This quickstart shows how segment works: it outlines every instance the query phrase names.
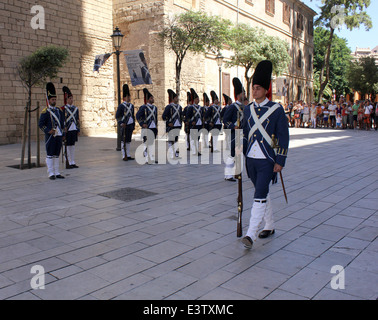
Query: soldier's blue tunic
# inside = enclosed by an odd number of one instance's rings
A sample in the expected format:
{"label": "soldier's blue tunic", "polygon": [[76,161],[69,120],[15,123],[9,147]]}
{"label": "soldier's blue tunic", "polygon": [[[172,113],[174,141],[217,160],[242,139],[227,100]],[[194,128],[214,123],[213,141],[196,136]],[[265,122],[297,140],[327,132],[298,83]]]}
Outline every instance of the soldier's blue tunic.
{"label": "soldier's blue tunic", "polygon": [[[258,118],[261,118],[268,110],[277,104],[266,99],[260,105],[255,102],[244,108],[243,135],[243,152],[246,157],[246,165],[247,173],[255,186],[255,199],[266,199],[269,189],[270,182],[276,180],[276,175],[273,171],[274,165],[276,163],[283,167],[285,166],[289,143],[289,132],[287,119],[285,115],[283,107],[281,105],[261,124],[271,139],[273,134],[277,142],[278,147],[275,149],[266,141],[259,129],[250,134],[250,130],[254,127],[255,123],[251,113],[251,108],[254,108]],[[252,146],[256,142],[260,148],[265,159],[258,159],[248,156]]]}
{"label": "soldier's blue tunic", "polygon": [[242,124],[243,120],[243,106],[239,101],[235,101],[235,102],[228,106],[224,114],[223,121],[225,130],[226,129],[230,129],[231,131],[231,157],[235,157],[235,128],[237,125],[238,116],[240,121],[240,125]]}
{"label": "soldier's blue tunic", "polygon": [[209,128],[210,130],[215,129],[221,130],[222,128],[221,108],[220,106],[213,104],[208,108],[206,112],[205,117],[209,119]]}
{"label": "soldier's blue tunic", "polygon": [[[60,108],[56,107],[46,107],[42,112],[39,121],[39,127],[45,134],[45,141],[46,153],[48,158],[59,157],[61,151],[62,145],[62,138],[64,134],[64,121],[65,121],[63,112]],[[55,129],[60,131],[61,135],[54,136],[48,132]]]}
{"label": "soldier's blue tunic", "polygon": [[[169,132],[170,130],[177,129],[181,129],[182,125],[182,120],[183,114],[182,107],[179,105],[172,103],[170,103],[170,104],[166,106],[162,116],[162,120],[166,121],[166,132]],[[169,126],[169,124],[173,124],[173,127]]]}
{"label": "soldier's blue tunic", "polygon": [[[143,104],[139,109],[136,115],[136,118],[140,126],[143,128],[143,125],[147,125],[147,129],[149,129],[153,131],[155,139],[158,131],[157,126],[157,108],[155,105],[147,104]],[[144,136],[144,143],[146,140],[146,136]],[[154,141],[150,141],[151,145]]]}
{"label": "soldier's blue tunic", "polygon": [[125,124],[127,126],[122,130],[121,135],[121,140],[124,141],[124,140],[128,143],[130,143],[132,139],[132,134],[135,128],[135,111],[134,105],[129,102],[123,102],[118,106],[116,114],[116,118],[118,122],[119,125]]}
{"label": "soldier's blue tunic", "polygon": [[[79,111],[77,107],[73,105],[68,105],[67,103],[62,109],[64,110],[65,122],[65,127],[67,130],[66,136],[66,140],[67,146],[75,145],[75,142],[78,141],[78,133],[80,132],[79,119]],[[77,129],[72,129],[72,128],[76,128]]]}
{"label": "soldier's blue tunic", "polygon": [[[189,124],[190,129],[194,129],[201,130],[203,127],[203,107],[194,104],[189,106],[188,107],[186,114],[186,121],[190,123]],[[202,120],[199,122],[202,124],[196,124],[199,123],[198,120]],[[192,123],[194,122],[195,124],[193,125]]]}
{"label": "soldier's blue tunic", "polygon": [[[163,113],[162,118],[166,123],[166,131],[168,134],[168,141],[173,142],[173,141],[177,142],[178,138],[177,129],[180,130],[182,126],[182,119],[183,115],[182,108],[180,105],[174,104],[173,102],[166,106],[166,107]],[[174,126],[169,126],[169,124],[171,124]]]}

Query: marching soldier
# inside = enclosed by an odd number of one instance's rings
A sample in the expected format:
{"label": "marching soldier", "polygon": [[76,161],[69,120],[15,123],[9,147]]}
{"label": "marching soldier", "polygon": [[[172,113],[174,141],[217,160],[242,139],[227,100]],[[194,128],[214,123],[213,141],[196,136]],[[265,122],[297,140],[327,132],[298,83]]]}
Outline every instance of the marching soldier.
{"label": "marching soldier", "polygon": [[267,95],[271,87],[272,62],[266,60],[259,63],[255,71],[252,84],[253,96],[256,101],[248,105],[244,110],[244,119],[246,120],[243,125],[243,152],[246,158],[246,168],[248,176],[251,180],[255,188],[254,199],[251,211],[251,216],[248,230],[242,242],[246,248],[251,248],[257,237],[258,228],[263,219],[265,222],[265,226],[258,236],[260,238],[266,238],[274,233],[274,227],[273,212],[271,202],[269,195],[269,187],[271,180],[274,184],[277,180],[277,173],[281,171],[284,167],[287,155],[289,140],[289,135],[288,124],[283,107],[278,103],[274,103],[268,99]]}
{"label": "marching soldier", "polygon": [[206,115],[207,112],[210,107],[210,100],[207,94],[205,93],[203,93],[203,99],[204,103],[203,108],[203,128],[206,130],[202,130],[202,134],[204,145],[205,147],[210,148],[209,141],[209,133],[208,135],[210,128],[209,123],[209,119]]}
{"label": "marching soldier", "polygon": [[212,100],[212,104],[208,109],[206,113],[205,117],[209,119],[209,129],[211,133],[212,141],[212,146],[213,152],[220,152],[217,148],[217,146],[219,134],[222,128],[221,117],[221,107],[219,104],[219,99],[217,95],[214,91],[211,91],[210,93]]}
{"label": "marching soldier", "polygon": [[[232,100],[228,95],[224,94],[223,93],[224,102],[224,106],[221,111],[221,117],[222,121],[224,119],[224,115],[228,107],[232,104]],[[225,136],[225,140],[226,144],[225,150],[230,150],[230,135],[228,130],[227,130],[225,131],[224,132]]]}
{"label": "marching soldier", "polygon": [[234,77],[233,81],[235,101],[234,103],[228,106],[225,112],[223,120],[225,130],[228,129],[232,132],[230,133],[231,139],[231,151],[225,162],[225,180],[235,182],[234,175],[234,171],[235,159],[234,161],[235,153],[235,129],[240,129],[237,125],[238,119],[241,124],[243,121],[243,109],[244,105],[243,103],[245,96],[245,91],[239,79]]}
{"label": "marching soldier", "polygon": [[135,128],[135,112],[134,106],[131,102],[131,97],[128,85],[124,83],[123,88],[123,103],[119,105],[116,114],[116,118],[118,122],[122,129],[121,140],[121,146],[122,158],[124,161],[133,160],[135,159],[131,156],[130,149],[132,137],[133,132]]}
{"label": "marching soldier", "polygon": [[178,103],[178,95],[172,90],[168,88],[169,103],[166,107],[163,113],[162,118],[166,123],[166,131],[168,134],[168,152],[171,159],[174,159],[174,157],[179,158],[179,152],[177,144],[179,136],[180,131],[182,126],[182,107]]}
{"label": "marching soldier", "polygon": [[182,116],[184,120],[184,125],[185,123],[184,129],[186,136],[186,141],[187,149],[189,152],[190,148],[190,125],[188,120],[187,119],[186,114],[187,116],[187,111],[189,107],[192,103],[191,94],[190,92],[187,92],[187,105],[184,109],[182,115]]}
{"label": "marching soldier", "polygon": [[51,82],[46,85],[46,96],[48,105],[41,113],[39,121],[39,127],[45,134],[46,162],[48,175],[50,180],[61,179],[65,177],[61,175],[59,171],[59,158],[62,147],[62,142],[64,134],[64,115],[61,109],[56,106],[57,97],[55,87]]}
{"label": "marching soldier", "polygon": [[64,113],[65,121],[65,132],[66,136],[65,140],[66,148],[66,156],[68,164],[67,169],[78,168],[75,161],[75,144],[78,140],[78,137],[80,133],[79,111],[77,107],[73,105],[73,95],[68,87],[65,86],[62,88],[64,95],[65,106],[62,109]]}
{"label": "marching soldier", "polygon": [[144,94],[144,98],[145,104],[140,107],[136,115],[136,118],[142,129],[143,142],[145,143],[145,148],[144,155],[146,159],[146,164],[150,164],[157,163],[157,161],[154,161],[154,153],[155,140],[157,136],[158,131],[157,126],[157,106],[153,105],[154,101],[154,97],[145,87],[143,90]]}
{"label": "marching soldier", "polygon": [[186,115],[186,119],[189,123],[190,129],[190,141],[192,153],[194,155],[202,156],[199,150],[199,139],[200,137],[199,132],[203,127],[203,109],[199,104],[198,106],[199,101],[199,97],[195,90],[191,87],[191,97],[193,104],[188,107]]}

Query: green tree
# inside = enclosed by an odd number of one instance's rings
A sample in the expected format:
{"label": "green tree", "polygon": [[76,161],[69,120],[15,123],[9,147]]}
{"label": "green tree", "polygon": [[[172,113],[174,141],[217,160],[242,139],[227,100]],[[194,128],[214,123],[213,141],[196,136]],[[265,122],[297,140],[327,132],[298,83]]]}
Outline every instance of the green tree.
{"label": "green tree", "polygon": [[230,62],[228,62],[228,66],[240,66],[244,68],[244,75],[247,85],[247,96],[250,97],[250,90],[253,74],[252,72],[260,61],[267,59],[273,62],[273,74],[278,75],[282,74],[286,69],[291,59],[288,53],[289,49],[289,45],[287,42],[275,37],[267,35],[263,29],[255,27],[252,27],[246,24],[240,24],[230,30],[230,36],[227,43],[230,47],[234,54],[231,58]]}
{"label": "green tree", "polygon": [[[333,44],[331,50],[331,54],[329,63],[330,77],[328,84],[323,88],[323,94],[331,88],[335,89],[336,95],[346,94],[349,93],[349,87],[346,74],[348,72],[351,59],[351,51],[347,45],[347,40],[334,35]],[[316,99],[319,97],[320,87],[320,76],[324,63],[330,31],[321,27],[317,27],[314,31],[314,81],[317,85],[314,85],[314,92]]]}
{"label": "green tree", "polygon": [[321,0],[322,3],[320,15],[316,20],[316,25],[322,26],[329,30],[329,36],[327,40],[327,46],[323,65],[320,74],[320,79],[319,102],[322,98],[323,92],[330,79],[330,60],[335,30],[340,28],[345,25],[350,30],[358,28],[363,24],[368,31],[372,26],[372,22],[370,17],[365,10],[370,4],[371,0]]}
{"label": "green tree", "polygon": [[349,71],[347,75],[348,80],[351,88],[361,93],[363,97],[367,94],[370,94],[374,99],[376,94],[378,91],[378,68],[373,57],[364,57],[359,60],[361,61],[351,63]]}
{"label": "green tree", "polygon": [[176,73],[176,92],[180,94],[180,83],[182,64],[188,52],[199,53],[213,52],[215,53],[219,51],[228,36],[228,30],[231,25],[230,21],[217,16],[209,16],[203,12],[188,11],[182,14],[176,15],[167,21],[166,25],[159,34],[161,39],[167,48],[175,53],[176,57],[175,69]]}
{"label": "green tree", "polygon": [[21,160],[21,169],[23,168],[25,145],[25,139],[27,128],[29,128],[28,139],[28,167],[31,168],[31,152],[30,147],[31,131],[30,118],[31,120],[32,92],[33,87],[44,84],[49,78],[52,79],[57,77],[60,68],[68,61],[69,53],[67,49],[51,45],[46,47],[41,47],[28,56],[21,59],[17,67],[17,71],[21,81],[26,90],[28,95],[27,104],[25,110],[25,114],[24,129]]}

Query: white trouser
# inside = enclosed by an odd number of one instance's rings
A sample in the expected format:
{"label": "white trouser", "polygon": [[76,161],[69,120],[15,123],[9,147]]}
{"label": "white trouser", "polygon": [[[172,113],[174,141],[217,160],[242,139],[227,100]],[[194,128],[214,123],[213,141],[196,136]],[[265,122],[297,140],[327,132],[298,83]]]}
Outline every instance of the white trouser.
{"label": "white trouser", "polygon": [[60,175],[59,168],[59,157],[47,157],[46,159],[46,163],[48,175],[49,177],[52,176]]}
{"label": "white trouser", "polygon": [[199,153],[199,142],[197,136],[195,139],[191,139],[190,142],[192,154],[194,155],[198,153]]}
{"label": "white trouser", "polygon": [[203,130],[202,135],[203,144],[205,147],[209,147],[209,135],[207,130]]}
{"label": "white trouser", "polygon": [[212,134],[212,139],[213,151],[217,151],[218,149],[217,150],[218,140],[218,135],[214,135],[214,137]]}
{"label": "white trouser", "polygon": [[149,145],[146,143],[145,142],[145,147],[144,156],[146,160],[146,162],[154,162],[155,160],[155,144]]}
{"label": "white trouser", "polygon": [[270,196],[268,195],[265,203],[259,202],[254,201],[251,211],[251,216],[248,230],[246,235],[250,237],[254,242],[256,239],[260,224],[264,219],[265,223],[264,230],[273,230],[274,228],[273,212],[271,202]]}
{"label": "white trouser", "polygon": [[55,175],[54,170],[54,158],[51,158],[47,157],[46,160],[47,172],[49,177]]}
{"label": "white trouser", "polygon": [[179,153],[178,152],[178,147],[176,142],[169,141],[168,144],[168,154],[170,158],[171,159],[175,159],[173,158],[178,157]]}
{"label": "white trouser", "polygon": [[224,173],[225,179],[233,178],[235,174],[235,162],[234,158],[229,155],[226,159],[225,162],[225,168]]}
{"label": "white trouser", "polygon": [[68,162],[70,165],[74,165],[76,164],[75,161],[75,146],[73,145],[71,146],[67,146],[67,156]]}
{"label": "white trouser", "polygon": [[[131,157],[130,152],[130,143],[126,143],[126,147],[125,149],[125,145],[124,141],[121,141],[121,145],[122,159],[126,157],[127,155],[127,157]],[[125,154],[125,150],[126,148],[126,152]]]}

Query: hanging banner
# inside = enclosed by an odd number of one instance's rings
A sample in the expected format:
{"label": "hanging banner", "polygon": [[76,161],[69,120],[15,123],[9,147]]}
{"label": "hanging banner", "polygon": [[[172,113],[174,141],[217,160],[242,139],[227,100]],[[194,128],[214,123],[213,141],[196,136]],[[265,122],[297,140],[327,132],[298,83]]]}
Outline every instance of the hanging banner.
{"label": "hanging banner", "polygon": [[152,84],[152,80],[143,51],[144,50],[132,50],[130,51],[124,51],[124,57],[125,55],[126,62],[131,80],[132,86],[135,86],[145,84]]}
{"label": "hanging banner", "polygon": [[105,53],[107,54],[96,55],[94,65],[93,71],[95,72],[95,71],[99,72],[99,70],[102,66],[107,60],[111,55],[111,53]]}
{"label": "hanging banner", "polygon": [[280,77],[275,79],[276,85],[276,91],[275,95],[277,96],[286,97],[287,95],[287,82],[286,78]]}

